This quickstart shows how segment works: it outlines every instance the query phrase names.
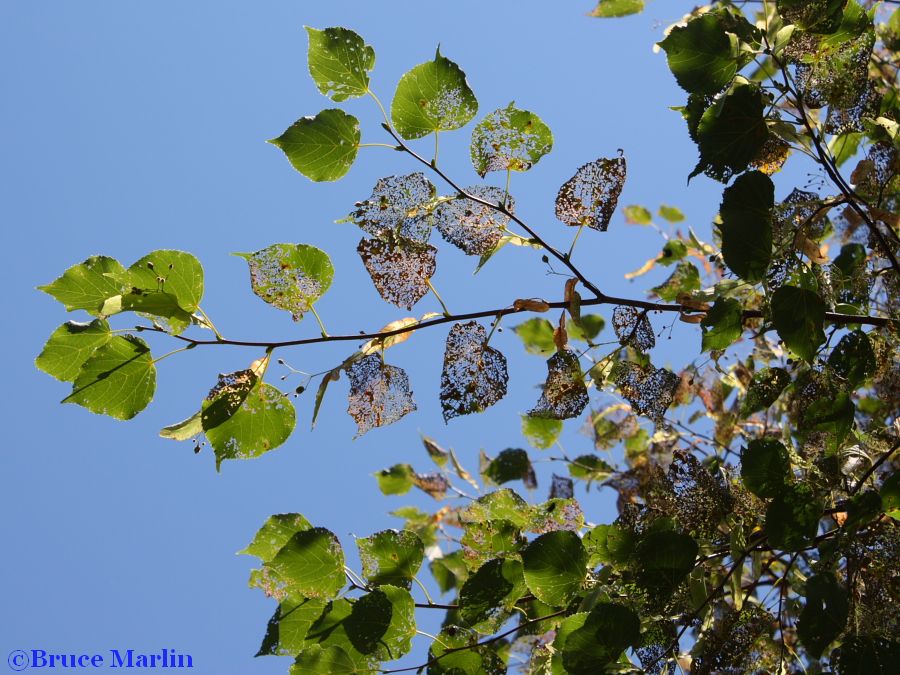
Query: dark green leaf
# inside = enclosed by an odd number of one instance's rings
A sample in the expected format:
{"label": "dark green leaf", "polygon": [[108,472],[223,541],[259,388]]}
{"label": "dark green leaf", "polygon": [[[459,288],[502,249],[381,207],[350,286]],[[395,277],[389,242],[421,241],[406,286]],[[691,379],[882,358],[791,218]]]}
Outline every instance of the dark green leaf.
{"label": "dark green leaf", "polygon": [[509,617],[515,604],[527,591],[523,574],[523,564],[516,559],[494,559],[485,563],[465,581],[459,593],[460,616],[466,624],[479,633],[490,634],[496,631]]}
{"label": "dark green leaf", "polygon": [[305,638],[310,628],[321,616],[326,606],[326,600],[300,597],[288,597],[281,601],[268,623],[266,633],[256,656],[271,655],[295,655],[303,651],[306,646]]}
{"label": "dark green leaf", "polygon": [[699,271],[694,264],[686,261],[681,261],[669,277],[660,285],[653,288],[652,291],[661,299],[668,302],[674,302],[680,296],[685,295],[689,295],[694,291],[699,290],[701,285]]}
{"label": "dark green leaf", "polygon": [[92,256],[83,262],[70,268],[60,277],[50,284],[38,287],[42,291],[50,295],[63,304],[68,311],[82,309],[95,316],[99,316],[104,302],[109,298],[124,293],[127,288],[127,271],[117,260],[104,256]]}
{"label": "dark green leaf", "polygon": [[685,26],[676,26],[659,45],[666,52],[670,69],[681,87],[690,93],[710,95],[715,94],[730,83],[737,71],[738,63],[736,46],[727,32],[725,24],[720,14],[715,11],[692,18]]}
{"label": "dark green leaf", "polygon": [[131,419],[144,409],[151,401],[155,392],[156,380],[156,369],[149,348],[143,340],[132,336],[117,335],[110,338],[107,343],[97,348],[83,364],[73,382],[72,393],[62,401],[76,403],[95,413],[107,415],[120,420]]}
{"label": "dark green leaf", "polygon": [[815,538],[822,513],[822,506],[818,498],[810,487],[804,484],[790,486],[774,498],[767,508],[765,522],[765,527],[769,538],[769,542],[774,548],[793,552],[801,550],[810,545]]}
{"label": "dark green leaf", "polygon": [[862,384],[874,373],[876,366],[875,355],[868,336],[860,330],[855,330],[844,336],[836,346],[829,357],[828,361],[829,365],[836,374],[847,381],[854,389]]}
{"label": "dark green leaf", "polygon": [[494,650],[495,644],[478,646],[478,642],[481,637],[475,631],[450,624],[444,626],[429,649],[429,660],[431,664],[428,668],[428,675],[467,675],[471,673],[481,675],[504,675],[507,671],[505,660]]}
{"label": "dark green leaf", "polygon": [[896,666],[900,658],[900,642],[878,636],[862,635],[850,635],[843,640],[835,658],[836,672],[840,675],[888,675],[896,671]]}
{"label": "dark green leaf", "polygon": [[74,381],[83,365],[98,348],[107,344],[112,337],[109,326],[106,321],[98,319],[88,323],[68,322],[62,325],[52,333],[39,356],[35,360],[36,367],[61,381]]}
{"label": "dark green leaf", "polygon": [[290,669],[289,675],[354,675],[365,672],[357,667],[348,653],[341,647],[334,645],[324,648],[318,645],[312,645],[299,654]]}
{"label": "dark green leaf", "polygon": [[441,55],[438,49],[434,60],[416,66],[402,76],[396,90],[391,107],[391,117],[398,134],[406,139],[421,138],[433,132],[456,130],[466,124],[477,114],[478,102],[467,81],[465,74],[457,64]]}
{"label": "dark green leaf", "polygon": [[806,361],[812,362],[820,345],[826,341],[823,326],[827,307],[818,294],[811,290],[786,285],[776,289],[771,302],[772,319],[779,336],[790,350]]}
{"label": "dark green leaf", "polygon": [[802,644],[815,659],[819,659],[830,643],[839,636],[846,626],[849,608],[847,593],[830,573],[813,574],[807,581],[805,587],[806,603],[798,619],[797,634]]}
{"label": "dark green leaf", "polygon": [[375,66],[375,54],[373,48],[365,43],[362,37],[353,31],[342,27],[335,27],[319,30],[307,26],[306,30],[309,36],[308,63],[310,74],[320,92],[338,102],[365,95],[368,91],[369,83],[369,73]]}
{"label": "dark green leaf", "polygon": [[474,128],[471,144],[471,160],[476,171],[482,178],[490,171],[526,171],[552,150],[553,136],[549,128],[538,116],[531,112],[515,108],[514,103],[510,103],[506,108],[501,108],[489,114]]}
{"label": "dark green leaf", "polygon": [[421,539],[412,531],[385,530],[365,538],[357,539],[363,575],[369,584],[374,585],[390,584],[396,586],[409,588],[413,578],[422,564],[425,552]]}
{"label": "dark green leaf", "polygon": [[317,182],[338,180],[348,172],[357,155],[360,138],[359,121],[355,117],[337,109],[327,109],[312,117],[304,117],[298,120],[280,136],[269,141],[283,151],[294,168],[309,179]]}
{"label": "dark green leaf", "polygon": [[638,581],[648,589],[662,593],[672,591],[692,570],[699,550],[696,541],[688,535],[670,531],[659,531],[646,534],[637,542],[636,553]]}
{"label": "dark green leaf", "polygon": [[702,351],[724,350],[740,338],[743,330],[743,308],[738,300],[730,299],[718,299],[702,320],[701,325],[703,330],[702,343]]}
{"label": "dark green leaf", "polygon": [[746,281],[758,282],[764,279],[772,257],[772,209],[774,205],[774,185],[769,177],[757,170],[739,177],[732,186],[725,189],[720,210],[722,223],[719,228],[722,238],[722,252],[726,263],[733,272]]}
{"label": "dark green leaf", "polygon": [[553,606],[561,606],[579,590],[587,572],[587,553],[581,540],[576,533],[566,530],[558,530],[541,535],[531,542],[522,552],[525,580],[532,593],[541,601]]}
{"label": "dark green leaf", "polygon": [[787,487],[791,481],[791,465],[789,455],[784,445],[777,440],[770,438],[753,439],[741,454],[741,477],[746,488],[759,497],[764,498],[774,497],[782,493]]}
{"label": "dark green leaf", "polygon": [[443,594],[452,589],[461,587],[468,577],[468,569],[463,558],[463,554],[462,550],[457,550],[438,558],[432,560],[429,566],[433,576]]}
{"label": "dark green leaf", "polygon": [[498,485],[515,480],[522,480],[529,489],[536,489],[537,485],[533,467],[526,451],[521,449],[505,449],[481,471],[482,476],[489,482]]}
{"label": "dark green leaf", "polygon": [[762,369],[754,374],[749,387],[741,405],[741,417],[747,417],[755,412],[765,410],[776,401],[782,392],[791,382],[790,376],[786,370],[776,367]]}
{"label": "dark green leaf", "polygon": [[590,675],[603,672],[607,666],[616,661],[621,653],[630,646],[637,645],[640,639],[640,619],[633,611],[621,605],[605,602],[597,604],[587,616],[582,627],[569,634],[565,641],[562,654],[562,661],[566,671],[574,675]]}

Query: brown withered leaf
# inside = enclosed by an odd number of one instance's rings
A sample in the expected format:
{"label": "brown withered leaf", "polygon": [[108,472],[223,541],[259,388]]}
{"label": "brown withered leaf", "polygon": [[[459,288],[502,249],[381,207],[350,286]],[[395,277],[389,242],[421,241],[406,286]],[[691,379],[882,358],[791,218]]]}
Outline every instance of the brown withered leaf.
{"label": "brown withered leaf", "polygon": [[623,155],[614,159],[602,158],[581,166],[574,176],[561,187],[556,200],[556,217],[565,224],[572,226],[580,226],[585,225],[599,231],[606,231],[614,211],[626,177],[626,161]]}
{"label": "brown withered leaf", "polygon": [[[458,248],[468,255],[485,255],[494,249],[499,243],[503,233],[503,228],[511,219],[495,209],[461,196],[451,200],[442,202],[434,210],[435,225],[446,241]],[[465,188],[465,192],[489,202],[499,204],[503,202],[505,194],[503,190],[490,186],[474,186]],[[507,208],[511,213],[514,209],[513,198],[507,198]]]}
{"label": "brown withered leaf", "polygon": [[447,338],[441,380],[440,400],[445,421],[459,416],[483,411],[506,395],[508,376],[506,359],[501,352],[485,344],[486,334],[485,327],[475,321],[458,323],[453,326]]}
{"label": "brown withered leaf", "polygon": [[662,422],[664,415],[674,398],[674,393],[680,378],[670,370],[648,366],[644,367],[636,363],[623,361],[616,365],[613,372],[613,379],[623,396],[631,405],[635,413],[646,416],[658,424]]}
{"label": "brown withered leaf", "polygon": [[444,498],[450,487],[450,482],[443,474],[436,472],[430,473],[415,473],[412,478],[414,485],[436,500],[440,500]]}
{"label": "brown withered leaf", "polygon": [[402,308],[409,310],[428,292],[428,281],[436,269],[436,247],[426,244],[422,245],[394,238],[390,241],[378,239],[363,239],[359,244],[357,250],[376,288],[383,299]]}
{"label": "brown withered leaf", "polygon": [[427,243],[431,233],[430,210],[436,191],[434,186],[420,171],[409,175],[384,177],[378,180],[369,199],[356,203],[357,209],[347,218],[373,237],[384,239],[396,234],[399,238],[423,244]]}
{"label": "brown withered leaf", "polygon": [[656,343],[655,334],[647,316],[647,312],[630,306],[617,306],[613,312],[613,326],[620,343],[624,346],[631,346],[641,352],[645,352],[653,348]]}
{"label": "brown withered leaf", "polygon": [[372,428],[384,426],[395,422],[416,409],[406,372],[401,368],[385,364],[378,355],[372,354],[354,362],[348,370],[350,388],[348,412],[356,421],[358,428],[357,436],[361,436]]}
{"label": "brown withered leaf", "polygon": [[572,479],[568,477],[553,474],[551,488],[549,494],[550,499],[558,498],[563,499],[571,499],[574,495],[574,484]]}
{"label": "brown withered leaf", "polygon": [[545,382],[541,396],[535,407],[528,412],[529,416],[562,420],[578,417],[590,401],[577,355],[571,349],[554,353],[547,362],[548,368],[548,376]]}

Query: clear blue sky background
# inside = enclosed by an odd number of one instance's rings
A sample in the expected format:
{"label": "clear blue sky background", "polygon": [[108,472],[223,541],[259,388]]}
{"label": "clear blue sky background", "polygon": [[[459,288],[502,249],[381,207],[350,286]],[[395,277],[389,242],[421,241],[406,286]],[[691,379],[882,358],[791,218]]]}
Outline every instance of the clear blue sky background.
{"label": "clear blue sky background", "polygon": [[[405,504],[432,505],[425,496],[381,497],[371,473],[400,461],[431,467],[417,437],[420,431],[456,448],[465,464],[476,470],[478,453],[523,445],[518,415],[532,406],[545,371],[542,359],[526,355],[511,330],[491,341],[511,358],[510,396],[485,414],[443,424],[437,397],[445,330],[427,331],[389,353],[389,361],[409,370],[420,412],[357,440],[346,406],[346,380],[331,387],[316,431],[309,431],[312,392],[297,400],[299,429],[285,446],[256,461],[226,463],[216,475],[211,452],[157,438],[158,428],[191,414],[219,373],[244,368],[261,353],[229,347],[198,349],[160,363],[157,400],[130,424],[95,416],[76,406],[58,404],[68,387],[35,370],[32,362],[48,334],[69,317],[53,299],[33,290],[91,254],[106,253],[128,264],[157,247],[195,252],[207,270],[204,307],[229,338],[284,339],[317,334],[312,318],[296,324],[251,294],[245,262],[228,254],[281,242],[304,242],[326,249],[337,268],[334,286],[317,307],[332,333],[374,329],[407,314],[379,300],[354,250],[361,234],[354,226],[333,224],[369,193],[378,176],[419,170],[407,157],[384,149],[365,149],[349,175],[337,184],[313,184],[292,170],[277,148],[265,143],[297,118],[334,105],[316,91],[306,71],[304,25],[352,27],[378,52],[372,86],[388,104],[401,73],[433,56],[436,45],[465,69],[484,114],[512,101],[541,115],[555,133],[555,149],[528,174],[514,176],[513,191],[521,214],[556,244],[565,248],[574,232],[553,219],[553,199],[559,186],[583,163],[625,149],[630,175],[620,204],[678,204],[698,231],[706,233],[722,189],[703,177],[685,186],[696,155],[679,115],[666,108],[685,100],[652,45],[691,3],[652,2],[644,15],[619,21],[590,20],[590,2],[242,2],[219,0],[133,2],[16,0],[0,4],[0,64],[4,103],[0,110],[0,212],[5,258],[1,271],[7,305],[3,343],[7,380],[1,391],[5,439],[1,460],[0,648],[82,653],[129,647],[147,651],[171,648],[192,654],[200,673],[284,673],[290,660],[253,657],[275,603],[245,585],[255,559],[235,556],[269,514],[296,510],[338,534],[355,566],[353,537],[400,524],[386,512]],[[475,278],[474,261],[441,242],[436,284],[454,312],[508,305],[515,297],[560,297],[563,279],[547,276],[536,252],[508,248]],[[662,242],[651,230],[626,225],[619,212],[607,234],[585,232],[575,258],[606,290],[639,295],[663,273],[630,285],[621,277],[657,252]],[[442,137],[441,163],[465,185],[478,180],[467,158],[471,127]],[[653,355],[656,363],[680,366],[699,349],[696,328],[678,324]],[[311,372],[335,365],[354,347],[305,348],[282,354],[295,366]],[[363,141],[385,142],[373,102],[359,99],[345,106],[363,122]],[[616,514],[609,491],[583,498],[589,521],[609,522]],[[571,421],[562,442],[572,454],[590,451],[590,442]],[[549,464],[540,464],[542,483],[532,500],[544,500],[549,483]],[[152,341],[156,354],[172,347],[164,338]],[[439,309],[428,297],[414,311]],[[422,641],[406,666],[423,656]],[[434,630],[439,615],[422,625]]]}

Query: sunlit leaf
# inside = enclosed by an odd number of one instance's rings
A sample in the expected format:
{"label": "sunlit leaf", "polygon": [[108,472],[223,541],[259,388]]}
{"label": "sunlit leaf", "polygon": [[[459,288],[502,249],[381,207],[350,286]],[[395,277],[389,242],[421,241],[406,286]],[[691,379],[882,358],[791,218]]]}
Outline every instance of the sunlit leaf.
{"label": "sunlit leaf", "polygon": [[413,532],[406,530],[385,530],[364,538],[357,539],[363,576],[370,585],[390,584],[396,586],[409,588],[415,575],[421,567],[425,553],[424,545],[419,537]]}
{"label": "sunlit leaf", "polygon": [[496,631],[509,617],[515,604],[528,590],[525,583],[522,563],[514,559],[494,559],[485,563],[466,579],[459,593],[460,616],[464,622],[474,630],[483,634],[490,634]]}
{"label": "sunlit leaf", "polygon": [[631,15],[643,11],[644,7],[644,0],[599,0],[598,4],[590,14],[591,17],[606,18],[616,18]]}
{"label": "sunlit leaf", "polygon": [[613,327],[617,337],[622,345],[631,346],[641,352],[645,352],[653,348],[656,343],[656,336],[647,316],[647,312],[630,306],[617,306],[613,312]]}
{"label": "sunlit leaf", "polygon": [[521,426],[523,435],[531,446],[538,449],[547,449],[553,446],[561,433],[563,428],[563,422],[560,420],[522,415],[521,420]]}
{"label": "sunlit leaf", "polygon": [[534,113],[516,108],[511,102],[507,107],[496,110],[485,117],[474,129],[471,144],[471,157],[474,168],[481,177],[492,171],[527,171],[552,149],[553,137],[549,127]]}
{"label": "sunlit leaf", "polygon": [[379,487],[383,495],[405,494],[413,487],[415,473],[413,467],[408,464],[397,464],[389,468],[381,470],[375,474]]}
{"label": "sunlit leaf", "polygon": [[447,338],[441,380],[440,399],[445,422],[458,416],[481,412],[501,399],[506,394],[508,377],[506,359],[502,353],[486,344],[486,331],[484,326],[474,321],[454,324]]}
{"label": "sunlit leaf", "polygon": [[701,323],[701,327],[703,331],[702,340],[702,351],[719,350],[724,350],[740,338],[743,330],[743,308],[737,300],[731,299],[718,299],[706,315]]}
{"label": "sunlit leaf", "polygon": [[572,226],[580,226],[585,225],[599,231],[606,231],[617,204],[626,176],[626,159],[621,156],[613,159],[599,159],[581,166],[574,176],[561,187],[556,199],[556,217],[565,224]]}
{"label": "sunlit leaf", "polygon": [[594,314],[585,314],[580,316],[577,323],[571,319],[566,322],[566,330],[570,340],[577,340],[587,342],[591,342],[602,331],[605,326],[605,320],[602,316]]}
{"label": "sunlit leaf", "polygon": [[336,536],[325,528],[316,527],[295,532],[280,549],[277,554],[264,564],[263,573],[272,572],[273,588],[263,587],[268,593],[277,597],[298,596],[312,598],[329,599],[336,596],[345,583],[343,550]]}
{"label": "sunlit leaf", "polygon": [[715,94],[730,83],[737,71],[739,64],[738,59],[722,15],[716,11],[691,18],[685,26],[676,26],[659,45],[666,52],[669,67],[681,87],[690,93],[710,95]]}
{"label": "sunlit leaf", "polygon": [[531,416],[561,420],[578,417],[587,405],[589,399],[584,378],[577,355],[571,349],[554,353],[547,362],[548,375],[543,387],[541,396],[534,408],[527,413]]}
{"label": "sunlit leaf", "polygon": [[318,182],[338,180],[348,172],[357,155],[360,138],[359,121],[355,117],[337,109],[327,109],[312,117],[304,117],[299,119],[280,136],[269,141],[281,149],[296,170],[311,180]]}
{"label": "sunlit leaf", "polygon": [[686,261],[680,261],[670,276],[660,285],[653,288],[652,292],[664,301],[673,302],[681,296],[688,295],[700,289],[701,285],[699,271],[694,264]]}
{"label": "sunlit leaf", "polygon": [[421,245],[403,240],[389,242],[378,239],[362,239],[358,246],[357,250],[378,292],[386,301],[409,310],[430,290],[428,284],[436,269],[436,247],[429,245]]}
{"label": "sunlit leaf", "polygon": [[337,645],[332,645],[323,649],[320,645],[313,645],[304,649],[301,653],[297,654],[294,664],[290,668],[289,675],[356,675],[365,671],[360,670],[346,651]]}
{"label": "sunlit leaf", "polygon": [[365,43],[362,37],[348,28],[334,27],[320,30],[307,26],[306,30],[309,37],[308,62],[310,74],[320,92],[338,102],[351,98],[363,96],[367,93],[369,85],[369,73],[375,66],[375,54],[373,48]]}
{"label": "sunlit leaf", "polygon": [[594,606],[584,621],[583,625],[570,633],[565,640],[562,651],[562,663],[566,672],[581,675],[604,672],[607,667],[619,658],[620,654],[628,647],[637,645],[640,638],[640,619],[632,610],[616,603],[602,602]]}
{"label": "sunlit leaf", "polygon": [[670,223],[677,223],[685,221],[685,216],[681,210],[676,207],[666,205],[662,205],[659,207],[658,214]]}
{"label": "sunlit leaf", "polygon": [[541,535],[526,546],[522,553],[525,580],[529,589],[540,600],[551,606],[561,606],[579,590],[587,572],[587,553],[578,534],[567,530],[559,530]]}
{"label": "sunlit leaf", "polygon": [[82,309],[95,316],[99,316],[102,305],[109,298],[124,293],[127,288],[127,271],[116,259],[104,256],[92,256],[83,262],[70,268],[60,277],[50,284],[38,287],[42,291],[50,295],[63,304],[68,311]]}
{"label": "sunlit leaf", "polygon": [[536,354],[546,356],[552,354],[556,349],[553,337],[554,330],[552,325],[548,320],[539,318],[532,318],[512,328],[522,341],[528,353]]}
{"label": "sunlit leaf", "polygon": [[355,420],[358,428],[357,435],[362,435],[372,428],[384,426],[395,422],[416,409],[406,372],[401,368],[383,363],[382,359],[376,355],[369,355],[355,362],[349,369],[350,387],[348,412]]}
{"label": "sunlit leaf", "polygon": [[420,172],[411,174],[383,177],[378,180],[369,198],[356,204],[356,209],[347,218],[373,237],[385,239],[394,237],[422,244],[426,244],[430,237],[432,225],[430,217],[436,192],[435,186]]}
{"label": "sunlit leaf", "polygon": [[98,319],[88,323],[82,323],[71,321],[62,325],[53,332],[39,355],[35,360],[35,365],[41,370],[61,381],[74,381],[83,365],[98,348],[107,344],[112,336],[109,326],[106,321]]}
{"label": "sunlit leaf", "polygon": [[144,293],[161,292],[172,295],[180,308],[189,314],[197,311],[204,289],[204,275],[202,266],[195,256],[186,252],[174,250],[157,250],[143,257],[130,266],[128,270],[128,283],[133,288],[141,289]]}
{"label": "sunlit leaf", "polygon": [[645,367],[633,362],[621,362],[615,366],[612,377],[621,394],[630,404],[636,414],[646,416],[658,424],[662,422],[666,411],[673,401],[675,389],[679,381],[678,376],[670,370],[654,367],[650,365]]}
{"label": "sunlit leaf", "polygon": [[[503,236],[504,229],[510,219],[495,209],[461,196],[440,203],[435,209],[434,214],[435,224],[444,239],[469,255],[485,256],[498,247]],[[509,213],[515,210],[514,200],[503,192],[500,188],[476,185],[465,188],[466,193],[480,198],[493,204],[504,204]]]}
{"label": "sunlit leaf", "polygon": [[298,513],[285,513],[270,516],[258,531],[249,545],[238,553],[256,556],[263,562],[267,562],[272,559],[291,538],[298,532],[309,530],[313,527],[304,516]]}

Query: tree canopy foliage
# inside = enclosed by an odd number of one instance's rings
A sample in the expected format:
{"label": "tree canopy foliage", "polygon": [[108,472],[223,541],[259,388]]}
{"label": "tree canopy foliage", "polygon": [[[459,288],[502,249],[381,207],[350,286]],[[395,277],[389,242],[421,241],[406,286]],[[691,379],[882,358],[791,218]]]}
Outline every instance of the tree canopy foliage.
{"label": "tree canopy foliage", "polygon": [[[204,270],[192,253],[156,250],[127,266],[111,257],[94,255],[40,289],[90,320],[66,322],[53,332],[36,361],[37,367],[72,387],[65,401],[117,419],[133,419],[154,399],[158,361],[177,353],[226,345],[246,347],[256,358],[246,369],[221,375],[183,420],[160,430],[164,438],[211,445],[217,463],[259,457],[288,441],[298,420],[292,396],[314,389],[309,411],[313,424],[335,381],[349,381],[348,410],[362,435],[416,411],[411,375],[388,361],[413,333],[448,334],[438,397],[445,421],[487,410],[507,394],[509,359],[489,342],[502,320],[511,321],[526,353],[546,360],[546,379],[521,425],[531,450],[508,448],[468,472],[455,452],[424,436],[422,455],[378,472],[377,485],[386,496],[419,489],[440,502],[450,493],[465,497],[464,505],[441,503],[430,513],[412,507],[393,512],[404,524],[356,540],[362,569],[347,567],[342,543],[331,531],[297,513],[272,515],[243,552],[260,560],[249,581],[277,602],[258,654],[293,656],[292,673],[504,673],[516,662],[528,673],[797,672],[888,673],[900,655],[898,628],[900,481],[895,454],[900,445],[900,153],[898,85],[900,10],[887,4],[846,0],[774,0],[767,2],[716,2],[691,10],[658,44],[685,98],[680,113],[699,155],[693,172],[723,184],[711,241],[703,241],[674,206],[618,205],[628,170],[624,152],[578,166],[556,190],[555,216],[574,232],[570,250],[558,250],[516,209],[511,174],[533,170],[553,147],[553,133],[537,114],[514,104],[483,112],[461,66],[440,51],[402,75],[389,107],[369,88],[376,50],[348,27],[307,28],[309,73],[321,93],[336,103],[367,96],[383,112],[386,146],[406,155],[411,173],[382,177],[345,217],[362,231],[357,253],[382,299],[410,313],[433,288],[439,250],[452,245],[484,266],[507,245],[529,249],[562,272],[558,298],[511,298],[506,306],[402,317],[369,334],[329,334],[314,307],[331,285],[335,271],[326,252],[304,243],[274,243],[243,254],[254,294],[298,322],[312,314],[321,335],[282,342],[226,339],[202,309]],[[578,237],[603,237],[618,209],[629,223],[663,230],[664,245],[632,278],[659,266],[671,269],[669,278],[637,299],[605,294],[601,273],[575,256]],[[336,181],[347,173],[363,147],[359,120],[337,106],[297,120],[271,141],[297,171],[313,181]],[[552,475],[548,500],[532,505],[506,484],[538,487],[533,455],[554,447],[564,424],[586,419],[596,452],[556,458],[567,470]],[[278,368],[295,373],[281,354],[312,343],[343,341],[360,346],[287,393],[270,381]],[[696,325],[696,349],[674,370],[653,364],[653,351],[665,317]],[[470,124],[472,170],[483,180],[497,174],[505,187],[456,180],[438,162],[438,139],[459,139]],[[444,624],[420,667],[390,667],[412,649],[418,612],[445,611]],[[619,517],[597,525],[574,496],[578,484],[615,490]],[[821,178],[816,191],[774,183],[792,158],[812,162]],[[591,15],[614,18],[642,11],[639,0],[601,0]],[[434,602],[417,576],[425,565],[448,602]],[[434,135],[434,155],[424,154],[411,142]],[[150,347],[166,340],[180,346],[155,358]]]}

